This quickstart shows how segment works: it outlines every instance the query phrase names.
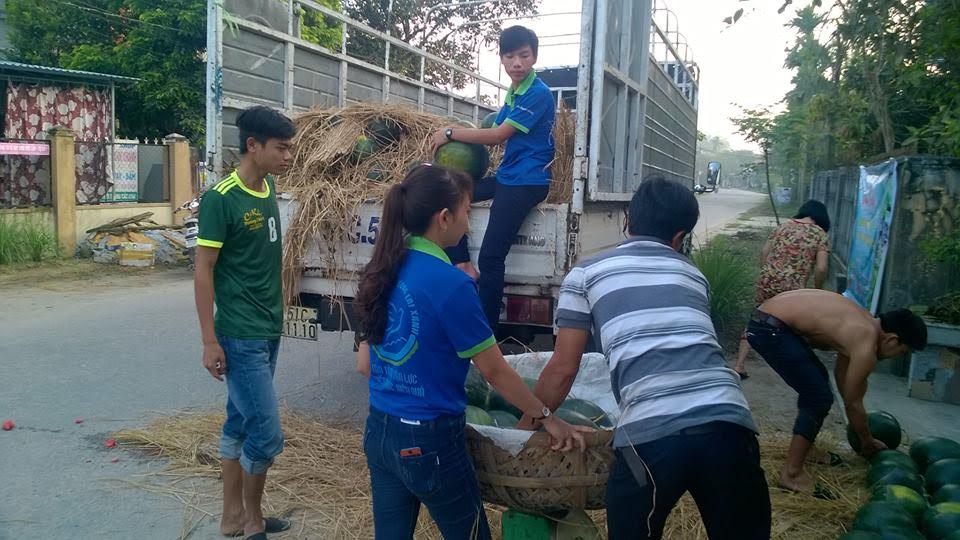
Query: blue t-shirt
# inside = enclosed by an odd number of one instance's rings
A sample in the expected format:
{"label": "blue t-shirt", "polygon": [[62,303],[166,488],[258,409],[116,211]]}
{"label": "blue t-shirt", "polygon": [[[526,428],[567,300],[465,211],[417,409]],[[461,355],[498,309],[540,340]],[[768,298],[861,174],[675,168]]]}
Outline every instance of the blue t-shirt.
{"label": "blue t-shirt", "polygon": [[514,89],[508,91],[505,102],[498,115],[495,125],[509,124],[517,130],[507,141],[503,158],[496,174],[497,182],[508,185],[549,185],[551,177],[549,165],[554,158],[555,148],[552,132],[555,121],[555,103],[549,87],[531,70],[530,74]]}
{"label": "blue t-shirt", "polygon": [[451,264],[444,251],[435,244],[421,237],[412,237],[388,304],[388,322],[382,343],[370,345],[371,372],[369,381],[370,403],[373,407],[390,415],[413,420],[430,420],[442,415],[459,415],[464,412],[466,401],[464,385],[471,358],[495,344],[495,339],[483,313],[474,281],[462,271]]}

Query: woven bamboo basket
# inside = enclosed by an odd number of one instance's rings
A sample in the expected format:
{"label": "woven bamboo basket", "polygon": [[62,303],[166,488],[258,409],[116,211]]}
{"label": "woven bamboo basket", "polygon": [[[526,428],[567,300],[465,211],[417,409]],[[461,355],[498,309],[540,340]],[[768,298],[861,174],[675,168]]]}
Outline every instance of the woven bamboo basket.
{"label": "woven bamboo basket", "polygon": [[467,443],[472,456],[482,497],[484,501],[531,513],[546,513],[577,509],[597,510],[605,508],[605,491],[610,468],[614,460],[614,453],[609,443],[613,435],[613,430],[604,430],[585,435],[587,449],[583,452],[576,450],[564,453],[551,450],[549,434],[541,432],[533,434],[516,456],[498,446],[489,438],[467,426]]}

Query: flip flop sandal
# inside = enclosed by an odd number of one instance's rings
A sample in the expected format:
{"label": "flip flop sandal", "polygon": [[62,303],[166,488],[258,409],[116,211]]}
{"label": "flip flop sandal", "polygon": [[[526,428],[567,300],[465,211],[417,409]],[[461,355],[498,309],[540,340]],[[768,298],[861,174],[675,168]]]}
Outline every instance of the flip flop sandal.
{"label": "flip flop sandal", "polygon": [[[285,531],[291,528],[291,522],[285,519],[274,517],[268,517],[264,519],[265,524],[264,533],[269,533],[271,534]],[[234,537],[243,537],[243,532],[242,530],[235,533],[223,536]]]}
{"label": "flip flop sandal", "polygon": [[836,453],[831,451],[827,451],[825,455],[829,458],[828,462],[821,464],[826,464],[832,467],[841,466],[845,466],[847,463],[845,459],[840,455]]}
{"label": "flip flop sandal", "polygon": [[747,372],[741,372],[735,371],[739,377],[741,381],[743,381],[747,380],[750,376]]}
{"label": "flip flop sandal", "polygon": [[837,500],[840,496],[830,488],[819,483],[816,483],[813,492],[813,497],[824,500]]}

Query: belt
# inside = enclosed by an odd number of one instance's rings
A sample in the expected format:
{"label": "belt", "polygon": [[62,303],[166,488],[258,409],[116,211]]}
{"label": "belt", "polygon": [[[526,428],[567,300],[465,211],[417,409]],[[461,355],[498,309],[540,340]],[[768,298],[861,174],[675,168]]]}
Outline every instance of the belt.
{"label": "belt", "polygon": [[789,329],[789,327],[782,321],[776,317],[763,312],[756,308],[752,313],[751,320],[755,322],[766,324],[778,329]]}

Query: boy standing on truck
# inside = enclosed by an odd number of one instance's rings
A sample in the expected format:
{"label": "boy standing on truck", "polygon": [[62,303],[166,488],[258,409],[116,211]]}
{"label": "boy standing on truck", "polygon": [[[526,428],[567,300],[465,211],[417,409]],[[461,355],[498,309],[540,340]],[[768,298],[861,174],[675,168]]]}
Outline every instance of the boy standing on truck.
{"label": "boy standing on truck", "polygon": [[495,176],[475,182],[473,193],[473,202],[493,199],[489,219],[478,259],[479,275],[470,260],[466,235],[458,245],[446,251],[452,262],[478,281],[479,293],[484,313],[492,329],[496,329],[500,313],[504,284],[505,260],[520,228],[529,212],[547,197],[551,178],[549,166],[554,157],[555,146],[552,134],[555,118],[555,102],[549,87],[539,78],[533,68],[538,55],[538,38],[532,30],[521,26],[513,26],[503,31],[499,39],[499,50],[502,64],[512,83],[493,127],[485,129],[449,127],[438,130],[431,138],[433,152],[448,141],[455,141],[493,146],[506,143],[505,153]]}
{"label": "boy standing on truck", "polygon": [[236,170],[205,193],[200,203],[195,276],[195,298],[203,342],[202,364],[213,377],[227,384],[226,420],[223,427],[220,444],[223,485],[223,511],[220,523],[221,534],[259,540],[266,540],[266,533],[280,532],[291,527],[287,520],[263,517],[261,503],[267,470],[283,449],[284,443],[273,380],[283,320],[280,217],[272,175],[282,172],[291,161],[291,139],[295,133],[294,123],[278,112],[261,105],[242,111],[236,122],[239,131],[240,163]]}

